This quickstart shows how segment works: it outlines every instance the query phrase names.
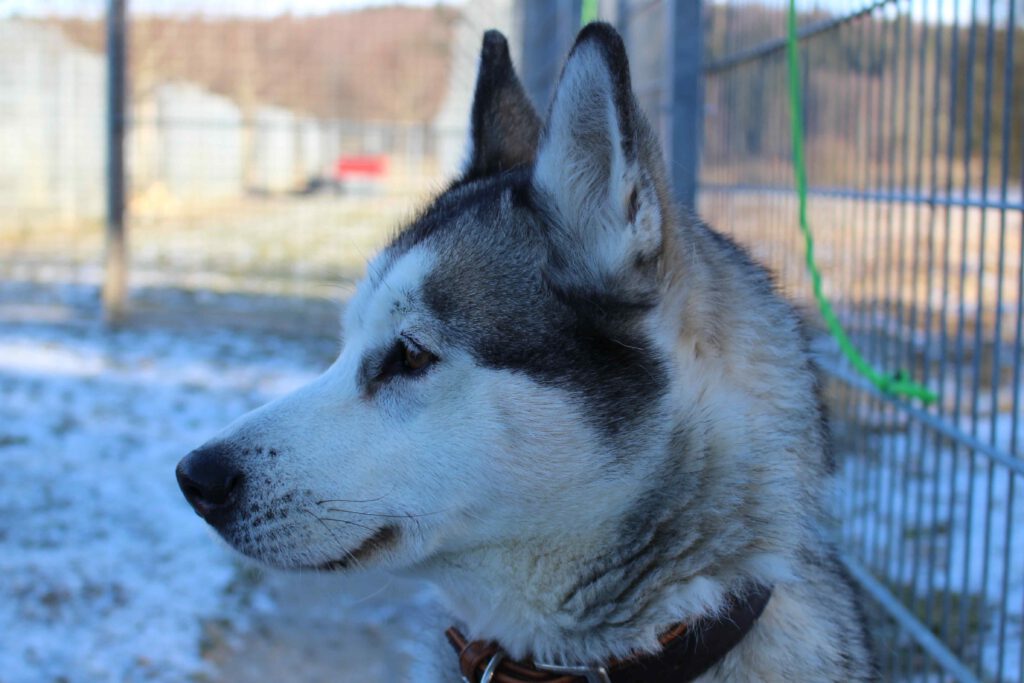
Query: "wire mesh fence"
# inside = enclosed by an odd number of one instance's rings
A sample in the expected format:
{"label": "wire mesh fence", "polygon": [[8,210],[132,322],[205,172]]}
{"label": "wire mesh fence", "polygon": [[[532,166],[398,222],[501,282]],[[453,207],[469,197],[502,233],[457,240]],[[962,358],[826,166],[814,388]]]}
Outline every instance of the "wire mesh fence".
{"label": "wire mesh fence", "polygon": [[[101,252],[105,154],[104,141],[105,109],[102,97],[105,80],[105,67],[101,53],[82,49],[48,23],[34,18],[13,16],[0,19],[0,181],[0,268],[3,272],[5,300],[23,303],[30,279],[45,278],[77,281],[100,276],[98,256]],[[100,24],[103,14],[102,2],[88,2],[78,8],[90,21]]]}
{"label": "wire mesh fence", "polygon": [[[343,11],[298,0],[259,7],[233,0],[185,3],[139,0],[125,4],[124,195],[127,242],[126,267],[131,316],[227,316],[258,324],[320,326],[333,331],[338,304],[391,231],[452,174],[463,153],[480,33],[492,25],[514,33],[510,0],[482,2],[468,8],[387,6]],[[103,0],[20,3],[0,15],[0,303],[8,312],[35,315],[96,306],[104,279],[104,239],[110,111],[106,103],[109,4]]]}
{"label": "wire mesh fence", "polygon": [[[144,296],[142,289],[163,287],[275,294],[330,295],[333,286],[356,277],[382,226],[398,217],[385,214],[389,204],[405,206],[435,174],[430,119],[438,107],[447,54],[418,44],[392,52],[398,62],[384,66],[353,39],[359,29],[378,35],[388,23],[400,24],[406,41],[432,44],[448,35],[448,18],[434,13],[382,10],[355,17],[221,17],[216,12],[234,9],[230,4],[208,3],[198,15],[181,15],[170,2],[129,16],[133,71],[128,156],[131,195],[132,275],[136,295]],[[330,43],[318,38],[324,31],[332,35]]]}
{"label": "wire mesh fence", "polygon": [[[821,0],[798,3],[812,230],[825,291],[857,345],[878,368],[905,371],[940,395],[928,408],[880,394],[850,370],[825,334],[818,342],[841,466],[835,506],[843,559],[865,592],[886,680],[1024,680],[1024,517],[1021,383],[1024,358],[1024,5],[1018,0]],[[334,327],[335,304],[391,229],[456,168],[463,151],[480,34],[493,25],[508,33],[527,88],[542,110],[579,22],[581,0],[491,0],[450,7],[311,14],[296,0],[262,11],[228,0],[181,3],[139,0],[128,8],[125,160],[130,310]],[[797,221],[785,80],[785,3],[778,1],[603,0],[598,15],[619,25],[630,51],[638,97],[662,138],[677,195],[716,227],[735,236],[776,273],[781,290],[815,314]],[[106,3],[100,0],[52,1],[0,12],[0,319],[53,315],[70,306],[94,314],[104,273]]]}
{"label": "wire mesh fence", "polygon": [[[809,215],[825,292],[854,341],[875,366],[891,372],[905,371],[941,396],[930,408],[881,394],[843,362],[833,341],[823,334],[816,345],[825,371],[841,470],[835,506],[842,559],[865,592],[884,680],[1024,680],[1024,505],[1021,449],[1022,279],[1022,133],[1024,129],[1024,18],[1019,0],[884,0],[798,3],[799,44],[810,193]],[[661,0],[601,2],[600,16],[618,26],[630,50],[635,90],[662,141],[680,200],[691,203],[680,175],[695,176],[697,212],[717,228],[733,235],[775,272],[780,289],[817,319],[797,216],[786,80],[786,2],[704,2],[699,22],[681,21],[681,12],[696,4]],[[524,33],[535,43],[555,42],[560,56],[572,41],[553,29],[554,7],[526,0]],[[695,59],[704,78],[697,96],[679,88],[680,60]],[[532,80],[558,71],[549,65],[525,76],[535,94],[548,92]],[[679,114],[700,101],[701,123],[695,126]],[[689,134],[700,140],[698,155],[685,145]],[[680,51],[681,43],[700,46],[694,57]]]}
{"label": "wire mesh fence", "polygon": [[[800,13],[800,48],[810,190],[810,219],[826,293],[861,350],[881,369],[904,370],[939,394],[938,403],[928,408],[880,394],[852,372],[823,339],[822,360],[828,374],[843,486],[836,505],[843,557],[875,603],[876,640],[886,680],[1024,680],[1022,621],[1024,608],[1024,497],[1019,492],[1024,463],[1020,456],[1021,395],[1022,132],[1024,128],[1024,26],[1019,2],[902,1],[806,4]],[[786,93],[785,12],[781,5],[730,2],[705,6],[705,114],[699,210],[713,224],[734,234],[777,273],[780,286],[792,297],[815,309],[797,222]]]}

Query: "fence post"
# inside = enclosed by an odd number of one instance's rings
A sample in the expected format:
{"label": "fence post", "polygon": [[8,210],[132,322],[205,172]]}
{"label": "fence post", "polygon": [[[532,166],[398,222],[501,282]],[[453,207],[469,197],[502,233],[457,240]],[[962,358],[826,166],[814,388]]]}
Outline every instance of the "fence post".
{"label": "fence post", "polygon": [[522,21],[521,39],[522,49],[522,62],[519,71],[523,85],[538,111],[544,115],[550,103],[563,61],[579,29],[582,0],[567,0],[556,2],[549,0],[523,0],[519,5]]}
{"label": "fence post", "polygon": [[125,196],[124,148],[126,72],[126,0],[108,0],[106,22],[107,66],[107,93],[106,132],[107,149],[106,168],[106,236],[104,274],[102,293],[104,316],[107,322],[115,323],[124,316],[126,301],[126,273]]}
{"label": "fence post", "polygon": [[622,37],[628,51],[630,47],[629,33],[630,23],[630,5],[629,0],[616,0],[615,7],[615,11],[616,27]]}
{"label": "fence post", "polygon": [[703,107],[702,76],[703,51],[702,28],[702,0],[669,0],[669,32],[666,49],[666,75],[669,81],[666,91],[670,117],[669,166],[676,200],[686,208],[696,208]]}

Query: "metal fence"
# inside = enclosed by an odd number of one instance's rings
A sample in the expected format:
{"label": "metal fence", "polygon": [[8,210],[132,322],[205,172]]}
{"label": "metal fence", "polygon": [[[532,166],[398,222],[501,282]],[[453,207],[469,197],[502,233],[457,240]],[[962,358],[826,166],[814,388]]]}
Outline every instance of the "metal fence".
{"label": "metal fence", "polygon": [[[828,385],[842,485],[834,500],[842,560],[864,590],[885,681],[1024,681],[1024,470],[1021,399],[1024,231],[1024,8],[1019,0],[839,0],[799,3],[801,74],[810,193],[809,214],[826,293],[860,350],[880,369],[905,371],[940,395],[931,407],[881,394],[851,370],[824,333],[816,344]],[[635,88],[664,143],[678,198],[719,229],[734,235],[776,273],[780,288],[816,318],[796,211],[786,81],[786,2],[627,0],[600,3],[601,17],[619,25],[631,53]],[[549,61],[538,66],[524,55],[524,82],[542,99],[573,34],[565,29],[579,4],[523,1],[524,51],[535,45]]]}
{"label": "metal fence", "polygon": [[[876,642],[887,680],[1024,680],[1024,497],[1018,491],[1024,470],[1020,447],[1022,335],[1022,135],[1024,131],[1024,18],[1018,1],[960,2],[905,0],[851,3],[835,12],[808,6],[801,16],[804,112],[811,191],[810,214],[827,293],[860,347],[878,368],[907,371],[939,394],[939,400],[930,408],[877,393],[823,344],[822,363],[829,377],[843,489],[837,501],[843,559],[877,606]],[[811,306],[809,282],[796,222],[785,93],[784,15],[780,8],[735,2],[706,7],[705,114],[699,208],[710,221],[735,234],[776,271],[787,293]]]}
{"label": "metal fence", "polygon": [[[199,316],[262,325],[336,330],[337,302],[361,275],[367,259],[461,157],[469,118],[444,93],[472,91],[472,75],[450,47],[469,54],[477,48],[481,24],[506,23],[512,0],[489,0],[464,16],[479,15],[474,23],[448,7],[367,7],[359,11],[328,11],[299,0],[263,10],[243,0],[212,0],[183,4],[166,0],[44,0],[0,8],[0,319],[92,314],[102,295],[107,314],[162,318]],[[472,48],[460,45],[461,37],[473,25]],[[448,89],[447,78],[466,81]]]}
{"label": "metal fence", "polygon": [[[1024,7],[1021,0],[821,0],[798,3],[811,221],[826,293],[858,346],[878,368],[905,370],[939,394],[931,407],[880,395],[850,370],[826,334],[819,339],[841,468],[835,507],[843,560],[865,591],[886,680],[1024,681],[1024,517],[1021,384],[1024,359]],[[331,72],[314,81],[309,66],[332,63],[310,47],[346,43],[294,16],[235,18],[241,0],[190,3],[188,13],[159,0],[127,7],[123,36],[127,60],[107,62],[106,13],[118,0],[34,3],[28,18],[0,13],[0,317],[49,315],[49,303],[94,306],[104,270],[105,129],[113,120],[103,96],[112,67],[126,66],[124,125],[126,266],[132,311],[179,306],[190,318],[207,309],[221,320],[229,309],[251,319],[249,304],[272,305],[270,318],[333,319],[335,296],[394,225],[456,163],[461,153],[481,31],[497,25],[512,37],[525,84],[542,109],[579,23],[581,0],[494,0],[468,2],[451,21],[447,98],[438,109],[403,122],[394,109],[386,122],[344,111],[345,89],[359,87]],[[630,49],[637,95],[663,140],[677,198],[735,237],[775,271],[783,291],[815,315],[797,222],[785,81],[783,0],[600,0],[599,16],[618,25]],[[341,154],[390,154],[400,170],[386,188],[364,187],[344,195],[320,192],[319,182]]]}

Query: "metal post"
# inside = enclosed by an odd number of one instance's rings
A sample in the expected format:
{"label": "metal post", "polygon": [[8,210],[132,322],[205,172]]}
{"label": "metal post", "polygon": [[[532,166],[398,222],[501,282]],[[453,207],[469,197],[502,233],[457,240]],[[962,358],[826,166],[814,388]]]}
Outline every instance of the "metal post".
{"label": "metal post", "polygon": [[702,0],[668,0],[669,36],[666,53],[667,60],[666,77],[670,80],[665,89],[670,120],[669,161],[676,200],[685,207],[696,208],[700,146],[703,106],[702,77],[703,48],[702,33]]}
{"label": "metal post", "polygon": [[616,27],[622,37],[628,51],[631,46],[629,31],[630,27],[630,4],[629,0],[616,0],[615,7],[616,5],[615,13]]}
{"label": "metal post", "polygon": [[126,70],[126,0],[107,0],[107,116],[106,203],[106,249],[102,297],[106,322],[117,322],[124,316],[126,301],[126,278],[125,191],[124,154]]}
{"label": "metal post", "polygon": [[582,0],[562,0],[555,2],[548,0],[522,0],[519,6],[522,20],[522,62],[519,73],[525,89],[542,116],[549,106],[562,65],[579,29]]}
{"label": "metal post", "polygon": [[561,52],[553,65],[556,78],[559,72],[565,57],[575,40],[577,34],[581,28],[581,15],[583,0],[567,0],[558,4],[559,15],[557,19],[558,27],[557,32],[558,38],[557,47]]}

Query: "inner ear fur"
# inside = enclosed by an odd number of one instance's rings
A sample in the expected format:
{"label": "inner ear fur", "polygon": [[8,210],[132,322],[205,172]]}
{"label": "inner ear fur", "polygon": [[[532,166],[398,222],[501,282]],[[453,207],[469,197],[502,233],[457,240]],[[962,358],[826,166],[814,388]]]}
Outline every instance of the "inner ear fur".
{"label": "inner ear fur", "polygon": [[662,252],[664,222],[672,214],[664,190],[662,161],[659,146],[633,95],[626,49],[617,32],[608,24],[594,23],[582,29],[562,71],[542,137],[535,166],[534,183],[557,209],[555,240],[565,278],[624,284],[630,289],[649,287],[651,266]]}

